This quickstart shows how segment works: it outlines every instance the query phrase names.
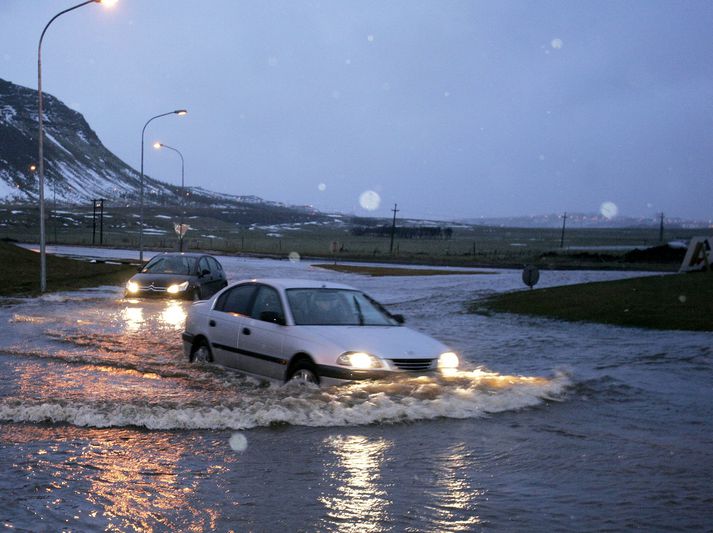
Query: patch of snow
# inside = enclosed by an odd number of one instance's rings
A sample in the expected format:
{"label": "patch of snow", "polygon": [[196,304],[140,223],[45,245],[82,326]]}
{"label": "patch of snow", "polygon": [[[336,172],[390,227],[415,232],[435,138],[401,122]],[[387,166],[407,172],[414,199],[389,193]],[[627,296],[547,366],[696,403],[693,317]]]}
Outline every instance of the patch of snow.
{"label": "patch of snow", "polygon": [[14,119],[17,114],[17,112],[13,107],[8,105],[5,105],[0,108],[0,114],[5,122],[9,124],[14,124]]}
{"label": "patch of snow", "polygon": [[63,151],[67,154],[73,157],[74,157],[74,155],[60,144],[49,132],[45,131],[45,137],[49,139],[51,141]]}

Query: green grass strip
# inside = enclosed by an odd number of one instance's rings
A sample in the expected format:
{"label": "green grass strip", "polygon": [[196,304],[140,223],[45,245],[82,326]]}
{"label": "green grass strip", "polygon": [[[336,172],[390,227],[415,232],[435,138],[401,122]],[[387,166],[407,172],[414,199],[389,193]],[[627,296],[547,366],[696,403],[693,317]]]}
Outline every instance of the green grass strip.
{"label": "green grass strip", "polygon": [[[49,292],[68,290],[105,285],[123,285],[136,271],[136,267],[132,266],[91,262],[46,255],[46,269],[47,288]],[[32,296],[40,293],[40,254],[5,242],[0,242],[0,296]]]}
{"label": "green grass strip", "polygon": [[540,316],[570,321],[584,321],[615,325],[667,330],[713,331],[713,272],[652,276],[605,282],[599,282],[532,290],[525,290],[497,295],[471,303],[470,311],[476,313],[502,312]]}
{"label": "green grass strip", "polygon": [[472,275],[495,274],[497,272],[489,271],[461,270],[433,269],[401,268],[395,267],[360,266],[337,264],[315,264],[311,266],[339,272],[366,275],[375,277],[384,276],[421,276],[444,275]]}

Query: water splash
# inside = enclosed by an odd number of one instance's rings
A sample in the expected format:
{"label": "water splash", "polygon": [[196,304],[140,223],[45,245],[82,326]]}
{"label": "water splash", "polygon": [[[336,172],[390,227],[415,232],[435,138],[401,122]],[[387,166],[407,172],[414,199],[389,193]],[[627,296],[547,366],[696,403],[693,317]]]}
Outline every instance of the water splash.
{"label": "water splash", "polygon": [[276,385],[256,387],[249,383],[242,387],[230,384],[230,393],[209,395],[186,402],[173,401],[169,398],[113,401],[82,399],[0,400],[0,420],[16,422],[49,422],[101,428],[135,426],[156,430],[189,429],[225,429],[238,430],[282,424],[318,427],[355,426],[383,423],[396,423],[443,418],[479,418],[495,413],[517,410],[538,405],[545,401],[558,399],[570,384],[570,379],[561,374],[552,378],[503,375],[480,370],[459,372],[451,376],[399,376],[393,380],[360,382],[329,388],[289,387]]}

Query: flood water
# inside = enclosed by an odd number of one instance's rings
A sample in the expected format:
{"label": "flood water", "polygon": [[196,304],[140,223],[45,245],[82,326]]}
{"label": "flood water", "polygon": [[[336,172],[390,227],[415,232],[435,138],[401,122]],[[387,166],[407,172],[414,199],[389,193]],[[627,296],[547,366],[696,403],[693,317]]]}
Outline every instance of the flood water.
{"label": "flood water", "polygon": [[[466,367],[453,378],[408,378],[319,389],[264,384],[216,366],[190,364],[183,358],[180,336],[188,302],[125,300],[119,286],[0,302],[0,521],[7,530],[30,531],[523,531],[643,529],[647,531],[710,530],[713,523],[713,342],[710,333],[659,332],[502,315],[483,316],[467,314],[467,303],[483,295],[522,287],[519,270],[477,275],[370,278],[315,269],[310,262],[220,258],[231,280],[256,277],[301,277],[338,281],[357,286],[407,318],[408,325],[444,341],[460,353]],[[619,278],[633,274],[596,272],[542,272],[540,286]]]}

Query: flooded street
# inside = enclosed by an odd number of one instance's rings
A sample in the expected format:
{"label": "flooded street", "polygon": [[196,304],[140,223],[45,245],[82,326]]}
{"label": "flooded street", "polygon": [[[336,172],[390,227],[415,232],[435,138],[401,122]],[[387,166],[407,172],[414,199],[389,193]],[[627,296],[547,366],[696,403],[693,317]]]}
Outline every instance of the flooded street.
{"label": "flooded street", "polygon": [[[407,325],[447,343],[461,354],[465,367],[453,378],[415,377],[326,388],[268,385],[214,365],[190,364],[183,356],[180,336],[189,302],[126,299],[118,286],[2,302],[0,310],[0,519],[8,530],[33,531],[230,531],[472,531],[591,530],[635,528],[659,531],[709,529],[713,519],[713,344],[709,333],[657,332],[502,315],[485,316],[466,314],[467,303],[483,295],[522,287],[521,271],[503,270],[481,275],[371,278],[316,269],[309,262],[219,257],[231,281],[257,277],[296,277],[343,282],[360,288],[407,318]],[[631,272],[545,272],[537,287],[625,277]]]}

